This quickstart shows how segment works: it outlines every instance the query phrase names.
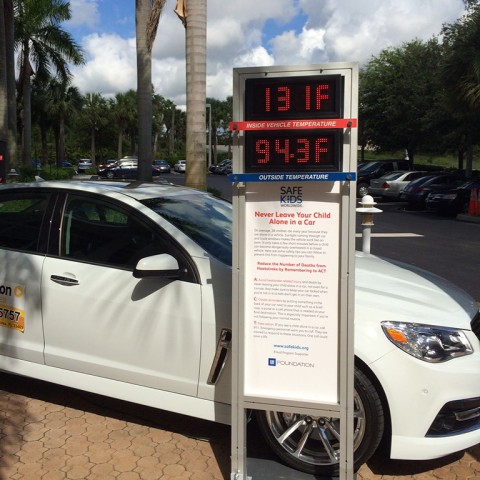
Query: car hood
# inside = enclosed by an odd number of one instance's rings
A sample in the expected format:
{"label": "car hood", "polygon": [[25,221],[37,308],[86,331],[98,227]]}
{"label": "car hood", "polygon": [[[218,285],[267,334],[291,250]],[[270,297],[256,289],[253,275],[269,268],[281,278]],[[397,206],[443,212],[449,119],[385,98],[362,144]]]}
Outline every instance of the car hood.
{"label": "car hood", "polygon": [[478,307],[474,299],[464,291],[440,277],[422,269],[389,259],[377,257],[373,255],[357,252],[356,259],[356,299],[355,304],[356,312],[355,316],[357,320],[368,314],[368,320],[388,320],[412,322],[466,329],[471,329],[470,322],[478,311]]}

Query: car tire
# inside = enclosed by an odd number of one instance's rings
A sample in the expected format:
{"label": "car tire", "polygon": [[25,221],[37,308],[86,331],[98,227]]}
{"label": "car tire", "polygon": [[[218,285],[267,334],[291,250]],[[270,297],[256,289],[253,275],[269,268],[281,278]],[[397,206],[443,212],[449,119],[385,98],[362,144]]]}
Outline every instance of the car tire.
{"label": "car tire", "polygon": [[[310,415],[268,411],[255,411],[259,428],[267,443],[281,460],[289,466],[309,474],[329,477],[339,475],[340,437],[339,418],[315,417]],[[380,397],[374,385],[361,370],[355,368],[354,421],[354,462],[356,470],[372,456],[378,447],[384,431],[384,411]],[[300,442],[305,442],[303,447],[299,449]],[[285,435],[288,429],[292,430],[289,434]]]}
{"label": "car tire", "polygon": [[114,177],[114,173],[112,172],[107,172],[106,177],[109,179],[113,179]]}

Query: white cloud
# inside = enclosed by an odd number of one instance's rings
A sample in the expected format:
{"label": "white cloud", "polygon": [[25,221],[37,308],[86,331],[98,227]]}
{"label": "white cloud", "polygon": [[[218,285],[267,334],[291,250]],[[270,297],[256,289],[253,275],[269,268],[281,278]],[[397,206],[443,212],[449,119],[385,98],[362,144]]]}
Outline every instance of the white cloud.
{"label": "white cloud", "polygon": [[74,83],[83,93],[90,92],[100,92],[106,95],[112,95],[120,92],[124,92],[132,88],[136,88],[136,50],[135,39],[124,39],[116,35],[103,35],[93,34],[84,38],[83,47],[88,59],[86,65],[73,67]]}
{"label": "white cloud", "polygon": [[[338,61],[357,61],[362,63],[385,48],[399,45],[417,38],[426,40],[440,33],[443,24],[455,22],[464,10],[463,0],[355,0],[244,0],[240,1],[208,0],[207,55],[207,96],[222,99],[232,94],[232,69],[236,67],[323,63]],[[87,66],[71,68],[75,75],[75,83],[83,92],[94,91],[111,94],[136,88],[136,64],[135,37],[123,38],[125,31],[134,32],[134,24],[126,26],[114,36],[101,31],[102,22],[97,19],[99,0],[72,0],[73,25],[95,26],[98,33],[84,36],[81,42],[88,56]],[[161,18],[153,51],[152,80],[156,92],[180,105],[185,105],[185,28],[173,12],[174,2],[167,2]],[[103,12],[110,2],[118,18],[130,18],[132,11],[122,11],[123,5],[113,0],[102,0]]]}
{"label": "white cloud", "polygon": [[97,2],[89,0],[70,0],[71,14],[71,20],[67,22],[67,26],[75,27],[80,26],[87,26],[91,28],[97,26],[100,20],[100,16]]}

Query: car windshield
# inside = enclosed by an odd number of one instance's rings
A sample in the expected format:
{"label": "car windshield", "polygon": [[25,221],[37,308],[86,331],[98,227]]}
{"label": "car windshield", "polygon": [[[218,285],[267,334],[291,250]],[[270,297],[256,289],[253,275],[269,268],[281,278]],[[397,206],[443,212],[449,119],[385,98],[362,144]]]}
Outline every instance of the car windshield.
{"label": "car windshield", "polygon": [[223,200],[207,195],[197,195],[185,194],[172,197],[156,198],[143,201],[142,203],[150,208],[174,225],[210,254],[227,265],[231,265],[232,259],[232,209],[231,204]]}
{"label": "car windshield", "polygon": [[382,180],[395,180],[399,178],[405,174],[405,172],[399,171],[395,172],[392,172],[381,177]]}
{"label": "car windshield", "polygon": [[377,169],[379,165],[379,162],[372,162],[370,163],[360,164],[357,169],[358,171],[364,173],[373,171]]}

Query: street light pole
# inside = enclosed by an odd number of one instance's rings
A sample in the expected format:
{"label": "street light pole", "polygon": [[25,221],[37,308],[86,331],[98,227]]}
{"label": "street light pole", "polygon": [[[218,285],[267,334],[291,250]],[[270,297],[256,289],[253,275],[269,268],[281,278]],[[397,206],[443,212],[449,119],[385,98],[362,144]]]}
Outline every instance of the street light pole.
{"label": "street light pole", "polygon": [[211,166],[212,162],[212,148],[211,141],[212,137],[211,130],[212,125],[211,112],[211,104],[206,103],[206,107],[208,110],[208,145],[209,149],[208,154],[208,162],[207,169]]}

